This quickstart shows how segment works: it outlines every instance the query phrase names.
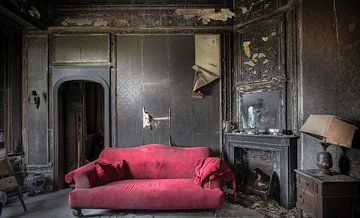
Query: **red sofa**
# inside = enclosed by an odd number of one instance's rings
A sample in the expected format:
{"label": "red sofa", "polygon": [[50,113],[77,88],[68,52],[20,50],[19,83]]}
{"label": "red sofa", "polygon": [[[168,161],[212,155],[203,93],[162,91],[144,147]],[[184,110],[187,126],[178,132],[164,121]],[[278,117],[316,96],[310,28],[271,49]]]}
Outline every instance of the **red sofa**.
{"label": "red sofa", "polygon": [[[219,158],[213,158],[211,149],[204,147],[173,147],[166,145],[153,144],[130,148],[107,148],[102,151],[97,160],[90,163],[67,174],[65,178],[67,183],[75,182],[75,189],[69,193],[69,204],[70,208],[75,209],[74,214],[81,215],[81,209],[86,208],[121,209],[149,209],[153,210],[164,209],[211,209],[222,208],[224,204],[224,194],[220,187],[223,180],[228,181],[233,178],[232,172],[221,162]],[[99,177],[99,162],[103,164],[110,164],[117,169],[117,173],[110,176],[119,178],[114,179],[110,178],[110,181],[102,181]]]}

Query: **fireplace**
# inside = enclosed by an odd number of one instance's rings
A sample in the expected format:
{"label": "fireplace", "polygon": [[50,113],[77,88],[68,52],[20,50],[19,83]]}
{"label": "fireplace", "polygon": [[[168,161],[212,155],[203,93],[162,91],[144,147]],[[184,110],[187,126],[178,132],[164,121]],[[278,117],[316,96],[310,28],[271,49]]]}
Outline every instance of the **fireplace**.
{"label": "fireplace", "polygon": [[246,189],[249,184],[249,179],[254,177],[254,174],[260,171],[260,173],[264,173],[272,178],[273,182],[277,183],[279,187],[278,194],[278,200],[280,205],[288,209],[295,207],[295,178],[294,169],[296,168],[297,160],[297,136],[291,136],[253,135],[237,134],[229,133],[225,135],[226,151],[229,163],[231,167],[235,172],[238,188],[242,190]]}

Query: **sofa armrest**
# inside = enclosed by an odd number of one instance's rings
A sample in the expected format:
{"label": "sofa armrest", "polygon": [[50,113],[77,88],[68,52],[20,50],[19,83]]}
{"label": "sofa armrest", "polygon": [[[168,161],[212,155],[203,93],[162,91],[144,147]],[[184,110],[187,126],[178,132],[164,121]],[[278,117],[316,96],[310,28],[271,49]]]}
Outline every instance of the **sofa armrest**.
{"label": "sofa armrest", "polygon": [[65,176],[65,182],[70,183],[74,182],[75,184],[75,188],[91,188],[97,186],[98,181],[96,169],[95,165],[95,161],[93,161],[81,167],[70,172]]}

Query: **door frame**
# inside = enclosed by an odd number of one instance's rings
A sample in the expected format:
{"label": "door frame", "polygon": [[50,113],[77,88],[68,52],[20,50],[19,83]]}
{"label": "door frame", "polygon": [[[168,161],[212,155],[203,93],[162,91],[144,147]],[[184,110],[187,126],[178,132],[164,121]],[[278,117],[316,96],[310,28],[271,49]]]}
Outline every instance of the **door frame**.
{"label": "door frame", "polygon": [[52,109],[48,110],[52,113],[51,117],[52,125],[52,133],[53,153],[52,151],[54,166],[53,164],[54,180],[54,190],[58,189],[63,183],[64,178],[60,178],[61,174],[59,164],[59,155],[62,153],[60,152],[59,139],[59,90],[62,84],[71,81],[81,81],[92,82],[100,84],[103,88],[104,92],[104,147],[111,147],[110,132],[110,67],[108,66],[53,66],[50,71],[51,78],[50,91],[52,99]]}

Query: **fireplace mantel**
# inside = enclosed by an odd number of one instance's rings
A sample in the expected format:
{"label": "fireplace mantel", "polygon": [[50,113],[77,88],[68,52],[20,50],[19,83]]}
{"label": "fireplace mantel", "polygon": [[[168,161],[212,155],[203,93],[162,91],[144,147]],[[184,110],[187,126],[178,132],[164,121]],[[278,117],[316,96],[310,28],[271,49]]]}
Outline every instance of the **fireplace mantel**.
{"label": "fireplace mantel", "polygon": [[288,209],[295,207],[295,181],[296,183],[294,169],[296,169],[297,161],[297,142],[298,136],[292,135],[283,135],[279,136],[267,135],[252,135],[244,134],[226,133],[225,138],[226,152],[229,163],[234,172],[237,172],[236,155],[237,149],[251,149],[263,151],[269,151],[273,152],[278,153],[279,157],[276,164],[279,166],[280,198],[280,205]]}

